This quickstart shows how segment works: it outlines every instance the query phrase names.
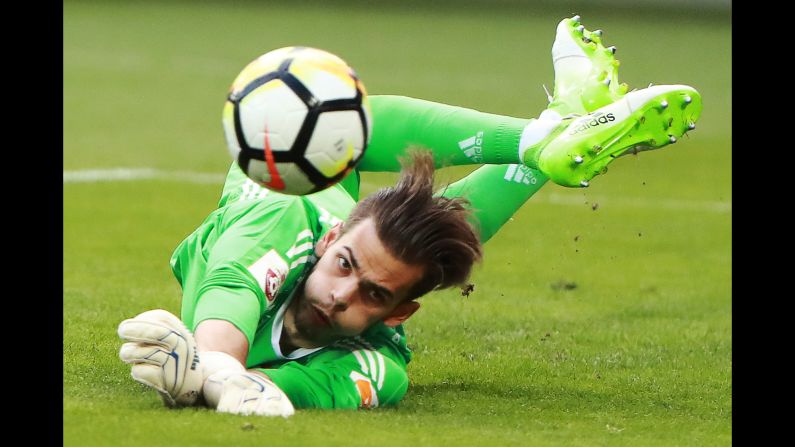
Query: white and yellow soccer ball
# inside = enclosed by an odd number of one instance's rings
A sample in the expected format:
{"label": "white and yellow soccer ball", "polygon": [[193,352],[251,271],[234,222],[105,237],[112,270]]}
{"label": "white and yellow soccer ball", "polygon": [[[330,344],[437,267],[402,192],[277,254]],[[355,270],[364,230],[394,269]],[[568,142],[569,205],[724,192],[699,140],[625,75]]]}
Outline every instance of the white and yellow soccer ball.
{"label": "white and yellow soccer ball", "polygon": [[274,50],[259,57],[246,66],[233,82],[223,110],[222,120],[227,146],[233,158],[247,176],[262,186],[280,193],[302,195],[320,191],[342,180],[361,159],[370,140],[372,121],[366,90],[352,68],[340,58],[323,50],[297,46]]}

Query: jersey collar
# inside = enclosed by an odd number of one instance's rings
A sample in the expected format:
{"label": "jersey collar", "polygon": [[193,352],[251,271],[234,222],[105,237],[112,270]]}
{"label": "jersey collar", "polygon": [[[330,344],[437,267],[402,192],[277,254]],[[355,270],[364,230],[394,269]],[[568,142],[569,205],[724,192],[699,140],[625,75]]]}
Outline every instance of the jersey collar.
{"label": "jersey collar", "polygon": [[290,360],[300,358],[306,356],[326,347],[325,346],[314,348],[299,348],[287,354],[283,354],[280,347],[280,342],[283,332],[283,320],[286,310],[300,287],[296,287],[278,310],[274,318],[274,322],[272,328],[272,334],[271,338],[272,346],[274,352],[278,358]]}

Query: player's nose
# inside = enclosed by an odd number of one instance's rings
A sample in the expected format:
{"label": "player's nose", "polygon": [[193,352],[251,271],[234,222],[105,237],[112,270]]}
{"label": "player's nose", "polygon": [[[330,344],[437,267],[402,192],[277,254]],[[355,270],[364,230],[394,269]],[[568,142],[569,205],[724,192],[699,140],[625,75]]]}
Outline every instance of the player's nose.
{"label": "player's nose", "polygon": [[343,311],[349,306],[358,289],[358,283],[351,278],[346,278],[336,283],[330,294],[332,309],[336,311]]}

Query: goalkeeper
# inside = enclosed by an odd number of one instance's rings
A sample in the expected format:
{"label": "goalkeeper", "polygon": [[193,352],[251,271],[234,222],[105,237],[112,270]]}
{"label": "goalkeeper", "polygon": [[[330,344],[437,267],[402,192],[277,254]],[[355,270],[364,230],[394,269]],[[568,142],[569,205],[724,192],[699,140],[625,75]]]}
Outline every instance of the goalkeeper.
{"label": "goalkeeper", "polygon": [[[408,388],[407,364],[411,358],[402,324],[421,306],[417,299],[430,291],[463,284],[482,253],[482,246],[548,179],[565,186],[585,186],[614,159],[627,153],[663,147],[694,127],[701,108],[700,95],[687,85],[657,86],[627,93],[626,85],[619,84],[614,49],[602,46],[599,31],[587,32],[576,17],[560,22],[552,52],[556,80],[548,108],[537,119],[529,120],[496,115],[404,97],[370,96],[374,127],[371,141],[357,169],[363,171],[400,171],[400,158],[405,160],[397,186],[380,190],[359,202],[358,170],[330,189],[306,196],[284,196],[258,187],[233,162],[217,209],[175,249],[170,265],[183,290],[181,319],[163,310],[148,311],[120,323],[121,359],[132,365],[132,378],[157,390],[167,406],[206,405],[221,412],[288,417],[297,408],[368,408],[399,403]],[[432,192],[434,166],[484,164],[436,196]],[[429,148],[430,152],[406,150],[413,146]]]}

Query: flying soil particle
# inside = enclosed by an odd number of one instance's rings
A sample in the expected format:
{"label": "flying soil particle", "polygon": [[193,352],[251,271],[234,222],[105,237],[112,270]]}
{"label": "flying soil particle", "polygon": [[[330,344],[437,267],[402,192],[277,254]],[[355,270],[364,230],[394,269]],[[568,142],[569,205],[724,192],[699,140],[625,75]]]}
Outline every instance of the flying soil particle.
{"label": "flying soil particle", "polygon": [[555,290],[572,290],[577,288],[577,284],[575,282],[571,281],[560,280],[555,283],[551,284],[552,289]]}

